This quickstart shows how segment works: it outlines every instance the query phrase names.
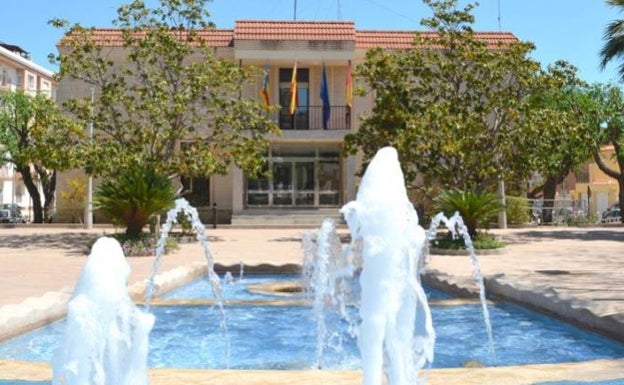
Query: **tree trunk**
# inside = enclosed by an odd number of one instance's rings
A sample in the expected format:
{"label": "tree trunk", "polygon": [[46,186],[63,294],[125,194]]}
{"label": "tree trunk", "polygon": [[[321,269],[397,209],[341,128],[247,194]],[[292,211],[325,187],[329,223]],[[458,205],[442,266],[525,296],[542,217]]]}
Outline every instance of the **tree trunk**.
{"label": "tree trunk", "polygon": [[544,203],[543,204],[542,218],[544,223],[552,223],[553,217],[552,218],[553,210],[553,205],[556,193],[556,187],[560,179],[556,177],[548,177],[544,183],[543,192]]}
{"label": "tree trunk", "polygon": [[624,224],[624,173],[620,174],[619,178],[617,178],[619,189],[618,195],[620,212],[622,213],[621,218],[621,223]]}
{"label": "tree trunk", "polygon": [[41,196],[38,189],[32,176],[30,166],[22,167],[16,166],[17,171],[21,174],[23,182],[32,200],[33,210],[33,214],[32,223],[43,223],[43,211],[41,199]]}
{"label": "tree trunk", "polygon": [[134,238],[138,238],[142,235],[143,228],[147,223],[148,216],[144,213],[134,209],[132,211],[128,212],[124,215],[126,226],[125,234],[129,237]]}
{"label": "tree trunk", "polygon": [[47,175],[47,178],[41,178],[39,179],[45,182],[42,182],[42,188],[44,196],[43,213],[43,218],[46,223],[51,223],[54,219],[54,201],[56,186],[56,178],[57,174],[56,171],[52,171],[51,174]]}
{"label": "tree trunk", "polygon": [[[611,143],[614,147],[614,151],[616,155],[616,160],[618,165],[619,171],[609,168],[602,159],[601,155],[600,150],[593,150],[593,157],[599,169],[603,172],[608,176],[615,179],[618,183],[619,190],[618,194],[620,210],[624,213],[622,210],[624,202],[624,156],[621,155],[620,146],[616,140],[611,140],[610,144]],[[624,214],[621,217],[621,221],[624,225]]]}

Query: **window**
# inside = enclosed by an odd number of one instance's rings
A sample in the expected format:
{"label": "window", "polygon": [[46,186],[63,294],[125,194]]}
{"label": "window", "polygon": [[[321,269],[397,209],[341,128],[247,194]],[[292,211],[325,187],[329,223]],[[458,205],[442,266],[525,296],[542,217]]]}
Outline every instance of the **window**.
{"label": "window", "polygon": [[41,83],[39,92],[49,97],[51,97],[51,85],[49,81],[42,80]]}
{"label": "window", "polygon": [[210,198],[209,189],[210,183],[208,178],[204,177],[196,177],[182,176],[181,181],[183,189],[181,193],[184,198],[193,206],[199,207],[204,206],[210,206]]}
{"label": "window", "polygon": [[27,89],[30,91],[36,91],[35,78],[35,76],[31,74],[29,74],[27,78]]}

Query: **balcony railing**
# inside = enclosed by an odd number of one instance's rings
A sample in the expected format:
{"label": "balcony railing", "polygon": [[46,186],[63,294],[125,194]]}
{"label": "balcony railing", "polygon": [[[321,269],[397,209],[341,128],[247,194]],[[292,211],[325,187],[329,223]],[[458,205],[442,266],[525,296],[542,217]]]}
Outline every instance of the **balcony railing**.
{"label": "balcony railing", "polygon": [[350,130],[352,123],[352,116],[351,109],[347,106],[331,106],[330,115],[328,122],[327,127],[323,126],[323,106],[302,106],[298,107],[294,114],[291,115],[287,107],[283,107],[280,111],[274,114],[272,118],[279,126],[283,130]]}

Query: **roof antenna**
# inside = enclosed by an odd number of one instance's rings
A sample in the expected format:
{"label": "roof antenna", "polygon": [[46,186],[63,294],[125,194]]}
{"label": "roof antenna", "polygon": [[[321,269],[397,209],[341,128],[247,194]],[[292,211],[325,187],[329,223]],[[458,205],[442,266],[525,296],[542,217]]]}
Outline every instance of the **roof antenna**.
{"label": "roof antenna", "polygon": [[293,20],[296,21],[297,19],[297,0],[294,0],[294,7]]}
{"label": "roof antenna", "polygon": [[498,0],[497,4],[498,6],[498,27],[500,33],[501,31],[501,13],[500,0]]}

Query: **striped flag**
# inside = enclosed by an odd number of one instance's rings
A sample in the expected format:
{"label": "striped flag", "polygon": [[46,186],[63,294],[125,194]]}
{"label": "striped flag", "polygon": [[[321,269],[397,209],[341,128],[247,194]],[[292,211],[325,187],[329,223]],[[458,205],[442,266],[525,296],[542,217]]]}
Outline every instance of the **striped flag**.
{"label": "striped flag", "polygon": [[352,75],[351,60],[348,60],[347,72],[346,77],[345,90],[346,100],[346,104],[350,110],[353,106],[353,84]]}
{"label": "striped flag", "polygon": [[265,66],[265,75],[263,81],[263,86],[261,92],[265,106],[270,106],[270,93],[269,89],[270,89],[269,77],[270,69],[268,61]]}
{"label": "striped flag", "polygon": [[290,87],[290,100],[289,111],[291,115],[293,115],[298,106],[297,85],[297,61],[295,61],[293,69]]}
{"label": "striped flag", "polygon": [[327,131],[328,127],[331,113],[331,107],[330,103],[328,86],[327,79],[326,70],[324,60],[323,62],[322,71],[322,75],[320,91],[320,97],[322,101],[323,105],[323,129]]}

